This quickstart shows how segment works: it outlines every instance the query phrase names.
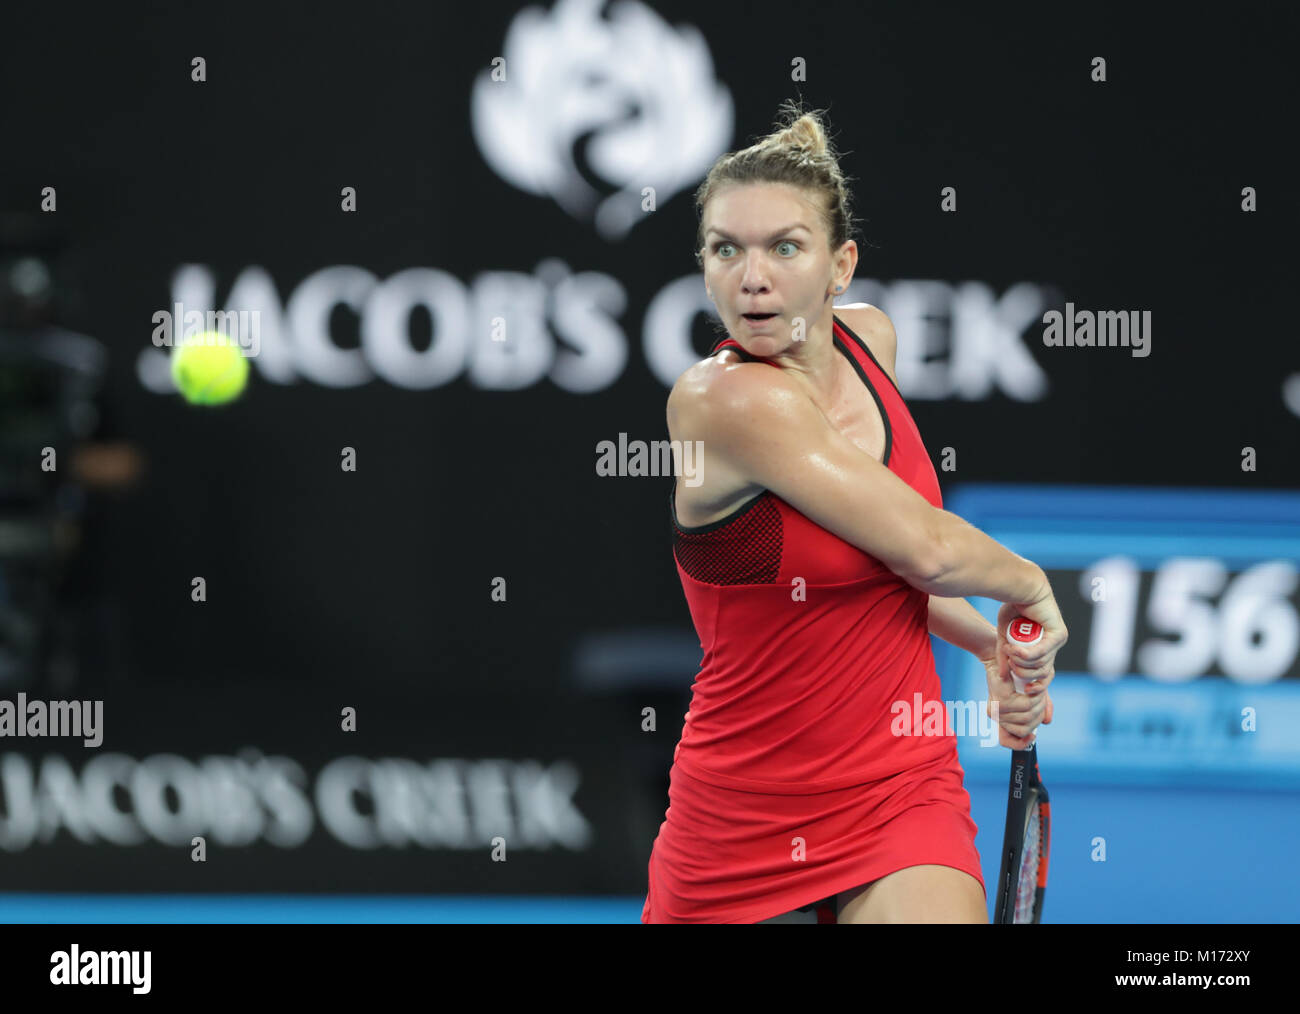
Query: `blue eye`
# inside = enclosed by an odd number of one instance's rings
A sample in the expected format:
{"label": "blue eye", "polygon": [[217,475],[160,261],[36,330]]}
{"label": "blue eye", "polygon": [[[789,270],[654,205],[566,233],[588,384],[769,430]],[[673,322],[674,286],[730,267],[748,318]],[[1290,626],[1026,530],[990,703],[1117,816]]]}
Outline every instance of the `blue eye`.
{"label": "blue eye", "polygon": [[[734,245],[727,241],[719,241],[714,244],[712,248],[715,255],[726,256],[720,254],[721,247],[730,247]],[[787,240],[783,240],[776,246],[792,246],[796,252],[799,249],[798,244],[793,241]]]}

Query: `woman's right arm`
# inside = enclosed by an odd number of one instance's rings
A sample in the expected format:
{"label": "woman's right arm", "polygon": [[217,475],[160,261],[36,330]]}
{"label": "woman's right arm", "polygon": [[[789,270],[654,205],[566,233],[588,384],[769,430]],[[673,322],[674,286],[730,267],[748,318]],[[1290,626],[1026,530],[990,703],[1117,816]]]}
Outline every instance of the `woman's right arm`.
{"label": "woman's right arm", "polygon": [[931,578],[925,590],[932,594],[948,597],[984,596],[1003,602],[1032,603],[1051,595],[1050,586],[1043,570],[1032,562],[1014,553],[958,516],[946,510],[936,509],[940,517],[939,528],[938,571]]}
{"label": "woman's right arm", "polygon": [[1051,597],[1050,587],[1042,568],[1012,552],[953,513],[935,507],[890,470],[834,429],[796,382],[765,363],[710,364],[673,390],[675,429],[681,439],[701,441],[703,468],[712,460],[776,494],[819,525],[882,562],[911,585],[930,594],[948,597],[983,596],[1010,603],[1035,603]]}

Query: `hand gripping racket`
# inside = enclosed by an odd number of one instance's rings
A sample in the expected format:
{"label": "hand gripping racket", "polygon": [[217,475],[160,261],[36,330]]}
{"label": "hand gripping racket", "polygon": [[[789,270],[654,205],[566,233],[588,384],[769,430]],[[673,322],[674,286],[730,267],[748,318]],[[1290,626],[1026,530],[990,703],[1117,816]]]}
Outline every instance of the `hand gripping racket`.
{"label": "hand gripping racket", "polygon": [[[1024,750],[1013,750],[1006,820],[993,924],[1038,924],[1040,920],[1047,879],[1050,837],[1050,807],[1048,793],[1039,776],[1035,742]],[[1035,644],[1042,636],[1042,625],[1022,617],[1015,617],[1007,628],[1007,638],[1022,644]],[[1025,681],[1013,675],[1017,692],[1025,692]]]}

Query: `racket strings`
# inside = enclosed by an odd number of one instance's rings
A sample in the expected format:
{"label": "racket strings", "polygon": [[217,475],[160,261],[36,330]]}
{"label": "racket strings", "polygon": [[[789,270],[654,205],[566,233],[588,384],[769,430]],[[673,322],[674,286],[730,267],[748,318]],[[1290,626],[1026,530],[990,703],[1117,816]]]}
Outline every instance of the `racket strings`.
{"label": "racket strings", "polygon": [[1013,918],[1014,923],[1028,923],[1032,922],[1039,867],[1042,851],[1042,827],[1039,806],[1031,806],[1018,873]]}

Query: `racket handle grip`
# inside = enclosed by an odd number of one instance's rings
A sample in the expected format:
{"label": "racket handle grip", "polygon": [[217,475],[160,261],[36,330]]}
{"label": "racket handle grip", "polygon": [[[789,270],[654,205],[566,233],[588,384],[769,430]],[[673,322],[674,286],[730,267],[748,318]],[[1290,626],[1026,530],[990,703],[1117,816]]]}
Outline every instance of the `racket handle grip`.
{"label": "racket handle grip", "polygon": [[[1041,625],[1022,616],[1017,616],[1011,620],[1008,626],[1006,635],[1008,640],[1027,645],[1035,644],[1041,639],[1043,632]],[[1012,673],[1013,682],[1018,693],[1026,693],[1026,681]]]}

